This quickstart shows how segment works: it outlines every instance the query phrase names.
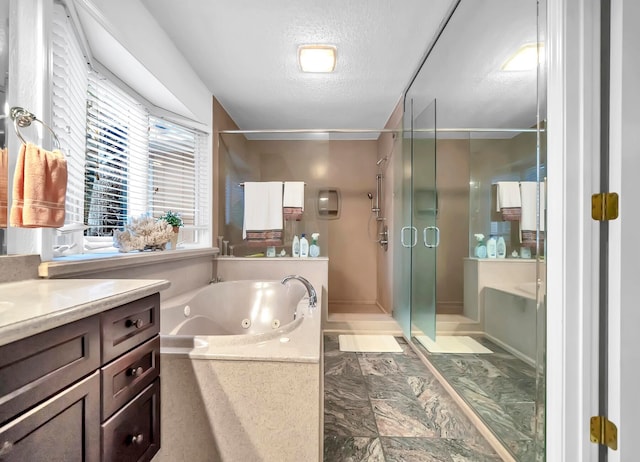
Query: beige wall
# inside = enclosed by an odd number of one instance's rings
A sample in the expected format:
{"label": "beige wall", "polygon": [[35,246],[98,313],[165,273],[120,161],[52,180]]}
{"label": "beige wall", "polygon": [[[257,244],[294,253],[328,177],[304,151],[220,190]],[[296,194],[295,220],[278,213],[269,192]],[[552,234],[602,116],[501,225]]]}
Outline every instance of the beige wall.
{"label": "beige wall", "polygon": [[[214,193],[213,208],[213,244],[217,247],[217,236],[224,236],[224,239],[233,242],[241,241],[242,223],[242,210],[238,204],[242,203],[242,191],[237,184],[242,181],[251,181],[259,178],[259,165],[257,157],[251,157],[246,146],[246,138],[242,135],[220,135],[220,131],[227,130],[237,130],[238,127],[215,97],[213,103],[213,189]],[[227,189],[230,194],[227,198]]]}
{"label": "beige wall", "polygon": [[438,194],[438,208],[437,225],[440,230],[441,240],[437,250],[436,297],[436,308],[438,313],[462,313],[464,293],[463,280],[463,259],[468,256],[469,212],[469,140],[451,140],[446,139],[437,141],[437,160],[436,179]]}
{"label": "beige wall", "polygon": [[[367,234],[371,206],[366,192],[375,192],[375,183],[377,147],[377,141],[357,140],[353,141],[249,141],[250,152],[260,158],[261,181],[281,181],[292,180],[305,181],[305,219],[294,227],[286,228],[285,241],[290,244],[292,234],[320,232],[321,255],[329,255],[329,303],[375,303],[377,295],[376,260],[376,245],[371,239],[375,239],[375,221],[370,224],[371,240]],[[318,189],[327,187],[339,188],[342,202],[340,218],[332,220],[318,218],[316,200]]]}

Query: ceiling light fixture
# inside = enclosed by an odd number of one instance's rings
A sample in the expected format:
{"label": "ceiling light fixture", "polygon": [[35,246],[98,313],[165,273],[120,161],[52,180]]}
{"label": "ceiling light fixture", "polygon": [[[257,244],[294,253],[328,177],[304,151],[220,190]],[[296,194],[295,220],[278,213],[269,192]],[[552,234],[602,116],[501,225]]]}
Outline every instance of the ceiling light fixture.
{"label": "ceiling light fixture", "polygon": [[541,64],[544,63],[544,43],[530,43],[521,46],[502,66],[502,70],[507,71],[524,71],[533,70],[537,67],[538,61],[538,57]]}
{"label": "ceiling light fixture", "polygon": [[298,49],[298,61],[303,72],[322,73],[329,73],[334,71],[336,63],[336,54],[337,50],[335,46],[327,45],[301,45]]}

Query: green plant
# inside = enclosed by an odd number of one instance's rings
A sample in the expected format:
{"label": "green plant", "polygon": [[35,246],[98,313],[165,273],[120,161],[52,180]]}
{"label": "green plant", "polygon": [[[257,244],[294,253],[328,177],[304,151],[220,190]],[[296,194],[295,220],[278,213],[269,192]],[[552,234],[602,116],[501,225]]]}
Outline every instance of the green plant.
{"label": "green plant", "polygon": [[183,221],[179,214],[179,213],[169,210],[163,214],[159,219],[165,221],[172,226],[176,227],[180,227],[183,226]]}

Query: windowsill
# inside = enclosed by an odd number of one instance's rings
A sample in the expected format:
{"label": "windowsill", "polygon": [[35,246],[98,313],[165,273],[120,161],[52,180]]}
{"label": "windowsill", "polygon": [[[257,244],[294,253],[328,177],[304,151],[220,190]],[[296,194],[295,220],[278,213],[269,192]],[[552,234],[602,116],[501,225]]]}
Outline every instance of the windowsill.
{"label": "windowsill", "polygon": [[219,248],[213,247],[211,248],[187,249],[178,249],[174,251],[161,251],[134,253],[109,253],[81,254],[58,257],[53,260],[40,263],[38,273],[41,278],[63,278],[122,268],[130,268],[169,262],[219,255]]}

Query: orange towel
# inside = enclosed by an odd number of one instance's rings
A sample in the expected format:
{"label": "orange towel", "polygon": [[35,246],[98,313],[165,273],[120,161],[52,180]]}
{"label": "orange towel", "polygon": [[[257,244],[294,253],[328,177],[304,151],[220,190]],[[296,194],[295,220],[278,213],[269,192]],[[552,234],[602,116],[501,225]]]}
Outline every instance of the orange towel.
{"label": "orange towel", "polygon": [[65,216],[65,200],[67,184],[67,171],[66,160],[63,154],[57,150],[50,152],[32,144],[22,144],[16,165],[14,176],[12,205],[10,216],[10,226],[30,228],[41,227],[63,227]]}
{"label": "orange towel", "polygon": [[9,172],[8,165],[8,159],[7,148],[0,149],[0,228],[6,228],[8,221],[8,176]]}

